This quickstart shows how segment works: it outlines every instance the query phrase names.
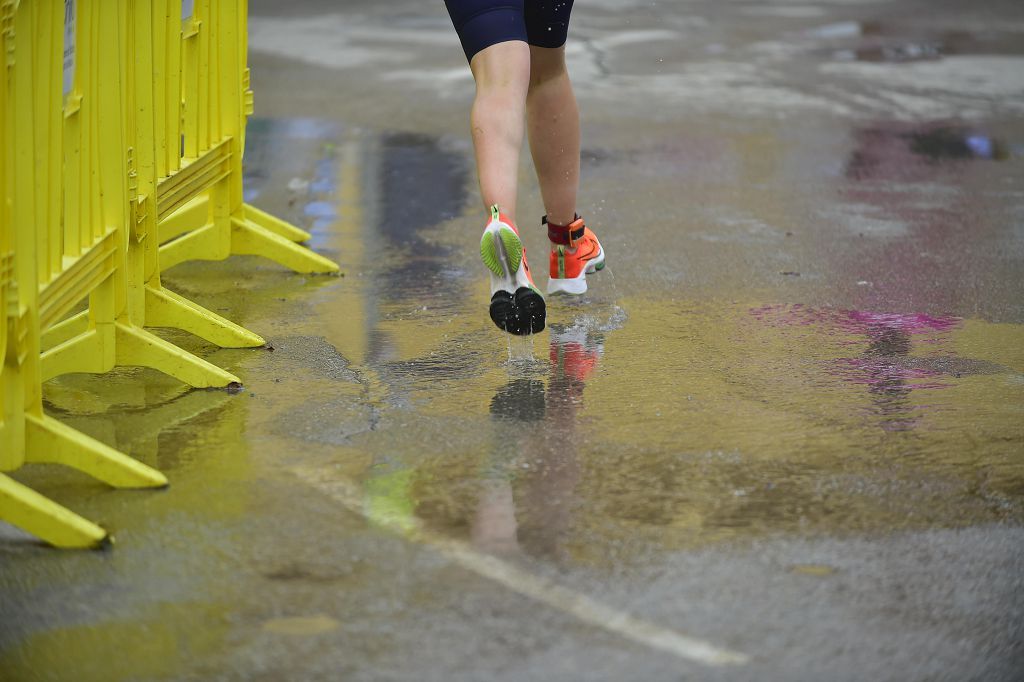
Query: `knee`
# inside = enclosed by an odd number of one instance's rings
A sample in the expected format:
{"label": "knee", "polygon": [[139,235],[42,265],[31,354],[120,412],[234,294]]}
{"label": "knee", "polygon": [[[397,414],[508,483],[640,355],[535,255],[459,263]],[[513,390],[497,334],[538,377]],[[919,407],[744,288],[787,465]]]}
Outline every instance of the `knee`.
{"label": "knee", "polygon": [[530,62],[529,89],[533,90],[551,81],[567,76],[567,70],[564,53],[564,48],[542,48],[530,46]]}
{"label": "knee", "polygon": [[490,46],[473,57],[471,67],[476,83],[478,91],[494,92],[499,91],[524,91],[529,85],[531,65],[526,44],[518,41],[511,41]]}

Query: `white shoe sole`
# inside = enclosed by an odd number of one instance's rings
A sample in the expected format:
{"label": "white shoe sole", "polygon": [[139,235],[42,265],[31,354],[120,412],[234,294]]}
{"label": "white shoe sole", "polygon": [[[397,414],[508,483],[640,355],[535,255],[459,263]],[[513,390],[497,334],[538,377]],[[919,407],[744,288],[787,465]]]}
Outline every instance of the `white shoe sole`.
{"label": "white shoe sole", "polygon": [[605,260],[605,253],[599,241],[598,243],[599,251],[598,256],[590,260],[577,277],[573,278],[549,278],[546,292],[550,295],[562,294],[578,296],[584,294],[588,288],[585,275],[592,274],[604,268]]}

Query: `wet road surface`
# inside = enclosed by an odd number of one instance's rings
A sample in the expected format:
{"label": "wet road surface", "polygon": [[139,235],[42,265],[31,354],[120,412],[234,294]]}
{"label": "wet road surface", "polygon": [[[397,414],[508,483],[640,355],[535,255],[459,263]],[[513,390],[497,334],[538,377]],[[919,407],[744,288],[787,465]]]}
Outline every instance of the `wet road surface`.
{"label": "wet road surface", "polygon": [[[147,369],[61,377],[45,386],[48,413],[167,472],[172,487],[162,492],[114,491],[66,470],[32,466],[14,476],[114,531],[116,547],[101,553],[61,553],[0,526],[0,679],[492,680],[1013,680],[1024,664],[1024,15],[1016,3],[830,2],[795,3],[577,2],[570,59],[584,115],[582,211],[604,242],[610,263],[582,300],[552,300],[546,332],[519,340],[496,332],[486,315],[487,282],[476,252],[481,219],[466,123],[472,85],[443,9],[410,1],[290,4],[253,2],[250,45],[259,116],[248,125],[246,160],[248,201],[312,230],[312,247],[341,263],[344,277],[302,277],[255,258],[179,265],[165,275],[170,287],[267,337],[267,350],[217,350],[181,332],[165,336],[241,376],[244,392],[192,391]],[[537,183],[524,164],[519,212],[530,254],[544,254]]]}

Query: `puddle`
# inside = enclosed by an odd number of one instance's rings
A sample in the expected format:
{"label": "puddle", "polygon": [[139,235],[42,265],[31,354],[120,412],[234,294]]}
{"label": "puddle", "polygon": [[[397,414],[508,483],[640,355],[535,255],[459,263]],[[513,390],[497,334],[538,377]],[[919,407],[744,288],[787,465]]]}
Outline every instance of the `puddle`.
{"label": "puddle", "polygon": [[890,25],[877,22],[846,21],[823,25],[804,32],[804,36],[819,41],[828,42],[828,47],[815,49],[813,53],[822,58],[837,61],[852,61],[882,63],[900,63],[936,60],[949,56],[984,55],[1012,56],[1024,54],[1024,44],[1018,33],[994,31],[979,33],[964,31],[944,31],[924,33],[916,26]]}
{"label": "puddle", "polygon": [[[460,215],[467,201],[468,173],[466,158],[463,154],[444,148],[439,138],[409,133],[391,133],[381,137],[378,152],[376,182],[379,193],[377,200],[379,207],[378,232],[393,242],[403,245],[418,239],[420,230],[432,227]],[[415,250],[438,253],[423,241],[415,241]]]}
{"label": "puddle", "polygon": [[837,50],[831,53],[833,58],[838,61],[886,62],[893,63],[899,63],[916,61],[935,60],[941,58],[944,54],[942,45],[927,43],[906,43],[894,45],[884,45],[845,50]]}
{"label": "puddle", "polygon": [[271,619],[263,623],[262,629],[268,632],[281,635],[302,636],[309,636],[321,634],[338,629],[340,625],[338,620],[322,614],[312,616],[300,616],[277,618]]}
{"label": "puddle", "polygon": [[948,389],[956,385],[955,380],[965,376],[1007,373],[1009,369],[986,360],[961,357],[951,351],[951,334],[963,325],[957,317],[831,309],[816,309],[798,305],[787,306],[769,306],[751,310],[751,315],[766,325],[777,328],[794,327],[817,327],[825,332],[835,347],[860,351],[857,355],[833,358],[820,363],[823,372],[851,385],[865,387],[874,406],[865,413],[875,417],[878,425],[885,431],[911,430],[917,426],[926,407],[911,400],[913,391]]}
{"label": "puddle", "polygon": [[465,154],[445,148],[439,138],[416,134],[394,133],[382,136],[372,152],[373,158],[367,159],[367,166],[372,169],[367,190],[375,225],[375,234],[385,241],[377,246],[386,263],[392,250],[406,256],[375,277],[385,300],[402,300],[433,291],[441,298],[458,294],[456,284],[446,275],[450,251],[427,237],[429,230],[460,215],[467,204],[469,171]]}
{"label": "puddle", "polygon": [[994,160],[1005,160],[1008,156],[1007,147],[1003,143],[984,134],[961,128],[949,128],[941,127],[929,130],[906,133],[901,136],[907,143],[911,152],[930,161],[983,159]]}
{"label": "puddle", "polygon": [[887,123],[860,129],[854,133],[855,145],[847,161],[845,174],[852,179],[907,178],[908,174],[918,173],[915,168],[936,166],[940,164],[971,161],[1005,161],[1015,156],[1013,147],[1004,140],[994,137],[982,130],[970,127],[943,123],[919,124]]}

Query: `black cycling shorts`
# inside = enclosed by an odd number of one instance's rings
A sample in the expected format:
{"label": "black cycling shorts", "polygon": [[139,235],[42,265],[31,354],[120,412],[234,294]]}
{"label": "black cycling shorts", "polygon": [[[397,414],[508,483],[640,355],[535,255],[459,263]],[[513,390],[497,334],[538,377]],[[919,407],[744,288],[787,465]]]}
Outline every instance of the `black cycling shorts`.
{"label": "black cycling shorts", "polygon": [[445,0],[446,6],[461,42],[468,61],[477,53],[497,43],[509,41],[523,41],[538,47],[557,48],[565,44],[573,0]]}

